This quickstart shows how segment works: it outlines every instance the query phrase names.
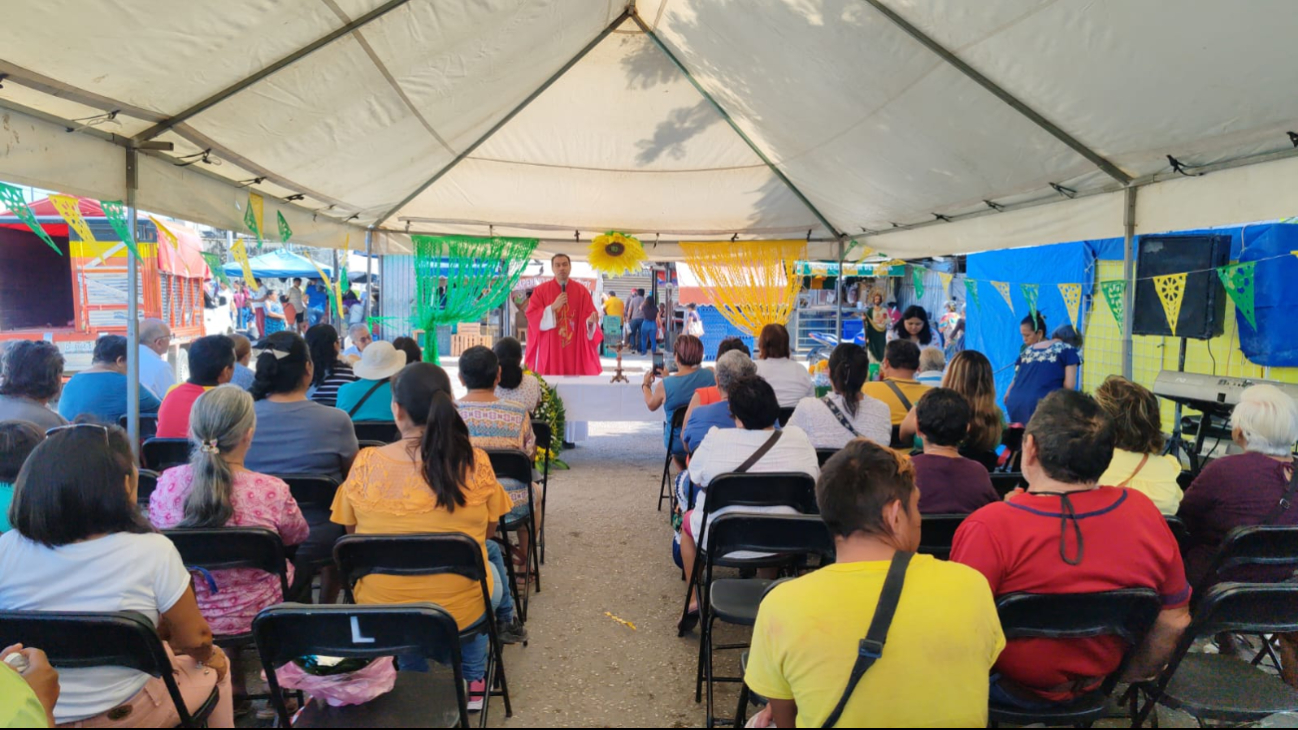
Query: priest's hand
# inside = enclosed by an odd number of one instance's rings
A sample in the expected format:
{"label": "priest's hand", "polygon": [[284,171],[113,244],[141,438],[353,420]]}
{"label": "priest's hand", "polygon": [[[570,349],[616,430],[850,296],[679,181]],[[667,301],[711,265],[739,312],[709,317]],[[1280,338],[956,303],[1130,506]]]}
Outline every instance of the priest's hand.
{"label": "priest's hand", "polygon": [[565,291],[559,295],[554,301],[551,306],[553,310],[557,313],[567,304],[568,298]]}
{"label": "priest's hand", "polygon": [[598,312],[592,312],[588,318],[587,323],[591,325],[598,325],[600,321],[600,317]]}

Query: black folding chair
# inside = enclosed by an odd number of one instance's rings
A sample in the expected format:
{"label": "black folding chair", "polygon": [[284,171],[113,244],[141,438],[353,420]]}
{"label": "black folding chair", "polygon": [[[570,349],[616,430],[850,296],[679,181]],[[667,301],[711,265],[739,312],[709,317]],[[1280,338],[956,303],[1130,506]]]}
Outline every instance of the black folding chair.
{"label": "black folding chair", "polygon": [[355,602],[353,587],[358,580],[369,574],[400,576],[457,575],[479,583],[484,610],[483,618],[459,633],[461,640],[485,633],[489,640],[485,679],[489,695],[485,698],[479,725],[486,728],[490,696],[502,696],[507,717],[512,717],[512,707],[506,680],[502,649],[487,580],[488,571],[483,547],[474,539],[462,533],[424,533],[403,535],[347,535],[337,541],[334,548],[334,558],[340,570],[346,598],[351,603]]}
{"label": "black folding chair", "polygon": [[1026,481],[1022,473],[991,472],[989,475],[991,480],[992,485],[996,492],[1003,498],[1017,487],[1026,487]]}
{"label": "black folding chair", "polygon": [[159,474],[151,470],[142,468],[138,470],[137,506],[147,514],[148,505],[152,494],[156,489]]}
{"label": "black folding chair", "polygon": [[1003,470],[1007,472],[1013,472],[1021,468],[1021,455],[1023,439],[1025,432],[1025,426],[1010,426],[1005,429],[1002,436],[1002,444],[1006,446],[1008,455],[1004,462]]}
{"label": "black folding chair", "polygon": [[964,514],[923,514],[922,520],[920,544],[917,553],[931,555],[942,560],[949,560],[955,533],[968,515]]}
{"label": "black folding chair", "polygon": [[189,710],[174,679],[172,665],[154,625],[148,618],[135,611],[90,612],[0,611],[0,645],[7,646],[18,643],[43,650],[56,669],[77,669],[112,666],[136,670],[162,679],[180,718],[180,727],[204,727],[219,698],[219,689],[215,687],[200,707]]}
{"label": "black folding chair", "polygon": [[[541,591],[535,505],[532,489],[533,462],[522,451],[510,449],[486,449],[493,469],[498,477],[510,478],[525,485],[527,492],[527,514],[516,517],[508,515],[501,518],[497,530],[497,538],[503,549],[510,587],[514,592],[515,602],[519,609],[520,621],[527,622],[532,578],[535,577],[537,592]],[[531,545],[525,556],[523,596],[518,596],[509,533],[519,533],[525,526],[529,532]]]}
{"label": "black folding chair", "polygon": [[714,677],[714,651],[719,650],[745,649],[748,643],[713,645],[713,624],[718,619],[726,623],[750,627],[755,624],[759,603],[772,581],[758,578],[713,579],[713,570],[725,556],[741,551],[778,554],[784,562],[809,556],[818,556],[822,565],[833,560],[835,552],[833,538],[819,516],[729,513],[717,517],[707,529],[707,549],[699,554],[704,563],[704,584],[709,586],[707,612],[701,623],[702,678],[706,688],[707,728],[728,720],[714,718],[713,682],[743,682],[742,677]]}
{"label": "black folding chair", "polygon": [[1168,525],[1178,545],[1180,553],[1184,555],[1189,545],[1189,534],[1187,525],[1179,517],[1172,515],[1164,515]]}
{"label": "black folding chair", "polygon": [[657,509],[661,512],[661,507],[664,501],[668,501],[670,505],[670,510],[674,512],[676,506],[675,489],[671,482],[670,469],[673,456],[672,447],[682,432],[686,414],[687,406],[674,410],[671,416],[667,452],[665,458]]}
{"label": "black folding chair", "polygon": [[[1256,634],[1280,634],[1298,632],[1298,583],[1238,583],[1226,582],[1212,586],[1198,603],[1190,625],[1183,634],[1170,662],[1155,682],[1140,687],[1148,699],[1136,715],[1132,727],[1140,727],[1158,704],[1190,714],[1202,727],[1207,719],[1235,723],[1251,723],[1273,714],[1298,711],[1298,692],[1270,673],[1242,659],[1219,653],[1189,653],[1196,639],[1226,632]],[[1138,695],[1133,691],[1133,705]]]}
{"label": "black folding chair", "polygon": [[1161,601],[1156,592],[1146,588],[1131,588],[1103,592],[1072,594],[1038,594],[1018,593],[1001,596],[996,603],[1003,631],[1007,640],[1028,638],[1075,639],[1116,636],[1124,640],[1128,647],[1118,668],[1101,682],[1100,686],[1069,702],[1038,709],[1027,709],[993,703],[989,705],[989,720],[993,727],[1002,723],[1019,726],[1031,725],[1087,727],[1107,715],[1110,696],[1129,659],[1153,625],[1161,609]]}
{"label": "black folding chair", "polygon": [[[553,434],[549,424],[533,418],[532,425],[538,449],[543,449],[542,495],[541,514],[545,516],[549,490],[548,480],[550,468],[553,439]],[[543,521],[539,528],[539,533],[540,564],[545,562],[545,522]]]}
{"label": "black folding chair", "polygon": [[[318,530],[332,531],[335,535],[341,536],[342,528],[329,521],[333,501],[339,485],[339,481],[329,475],[301,475],[275,474],[274,476],[286,482],[304,517],[318,538],[322,537]],[[285,600],[309,600],[313,581],[319,571],[334,564],[327,550],[311,561],[299,552],[293,557],[296,573],[290,593],[285,594]]]}
{"label": "black folding chair", "polygon": [[374,421],[370,422],[352,422],[357,441],[374,441],[386,444],[394,443],[400,440],[401,436],[397,425],[390,421]]}
{"label": "black folding chair", "polygon": [[[469,727],[466,691],[462,673],[460,644],[456,621],[446,610],[430,602],[393,605],[339,605],[317,606],[288,603],[262,610],[253,621],[253,634],[271,692],[272,702],[281,727]],[[429,672],[399,671],[393,690],[363,704],[335,707],[313,700],[293,721],[283,701],[276,670],[295,659],[312,655],[352,658],[417,655],[429,660]],[[449,654],[450,668],[434,661]]]}
{"label": "black folding chair", "polygon": [[291,493],[301,509],[305,510],[309,508],[331,510],[333,501],[339,485],[338,480],[328,475],[298,475],[276,474],[275,477],[282,480],[288,484]]}
{"label": "black folding chair", "polygon": [[836,454],[838,453],[839,449],[818,448],[816,450],[819,466],[823,468],[827,461]]}
{"label": "black folding chair", "polygon": [[172,467],[190,462],[191,444],[188,439],[180,438],[155,438],[146,439],[141,446],[141,458],[144,467],[160,473]]}
{"label": "black folding chair", "polygon": [[358,449],[373,448],[379,448],[388,445],[386,442],[373,440],[358,440]]}
{"label": "black folding chair", "polygon": [[779,424],[783,427],[789,422],[796,408],[790,407],[789,408],[781,407],[779,410]]}

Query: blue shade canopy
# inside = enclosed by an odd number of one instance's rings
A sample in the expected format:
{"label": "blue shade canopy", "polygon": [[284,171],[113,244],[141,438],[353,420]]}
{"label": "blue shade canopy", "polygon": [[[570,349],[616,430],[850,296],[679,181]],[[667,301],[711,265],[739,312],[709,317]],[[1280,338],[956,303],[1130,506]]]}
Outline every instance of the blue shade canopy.
{"label": "blue shade canopy", "polygon": [[[315,266],[305,257],[280,249],[249,258],[249,263],[254,275],[259,278],[291,278],[316,279],[320,278]],[[243,277],[243,269],[237,261],[231,261],[223,267],[226,274],[233,277]],[[332,278],[333,274],[331,267],[323,264],[319,268]]]}

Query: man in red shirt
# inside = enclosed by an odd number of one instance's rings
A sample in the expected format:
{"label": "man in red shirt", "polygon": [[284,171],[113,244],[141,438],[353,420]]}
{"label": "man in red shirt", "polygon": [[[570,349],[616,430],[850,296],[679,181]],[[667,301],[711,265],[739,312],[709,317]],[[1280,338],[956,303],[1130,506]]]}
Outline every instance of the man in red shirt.
{"label": "man in red shirt", "polygon": [[173,387],[166,395],[158,412],[157,438],[189,438],[189,420],[193,404],[202,393],[211,388],[231,381],[236,360],[234,340],[224,335],[209,335],[195,340],[190,344],[188,354],[189,376],[187,382]]}
{"label": "man in red shirt", "polygon": [[[1162,598],[1163,610],[1127,668],[1127,679],[1152,677],[1165,665],[1188,622],[1190,592],[1178,546],[1165,520],[1149,498],[1134,490],[1097,484],[1112,457],[1115,436],[1111,421],[1090,396],[1063,389],[1043,398],[1027,427],[1023,444],[1023,470],[1029,489],[1007,501],[982,507],[965,520],[954,537],[951,559],[976,569],[985,575],[995,596],[1021,592],[1053,594],[1086,593],[1141,587],[1154,589]],[[995,664],[999,679],[992,689],[993,701],[1029,708],[1067,701],[1097,686],[1120,665],[1126,646],[1118,636],[1076,640],[1012,639]]]}

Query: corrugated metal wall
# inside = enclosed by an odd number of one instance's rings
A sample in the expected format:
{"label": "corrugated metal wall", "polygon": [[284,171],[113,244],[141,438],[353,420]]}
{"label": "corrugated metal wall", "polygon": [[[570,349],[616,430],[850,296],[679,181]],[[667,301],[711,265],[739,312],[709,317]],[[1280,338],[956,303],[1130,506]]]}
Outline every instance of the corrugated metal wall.
{"label": "corrugated metal wall", "polygon": [[386,319],[380,323],[381,338],[389,341],[400,336],[410,336],[412,328],[410,319],[415,310],[416,290],[413,255],[385,255],[379,260],[380,286],[380,311],[377,315]]}

